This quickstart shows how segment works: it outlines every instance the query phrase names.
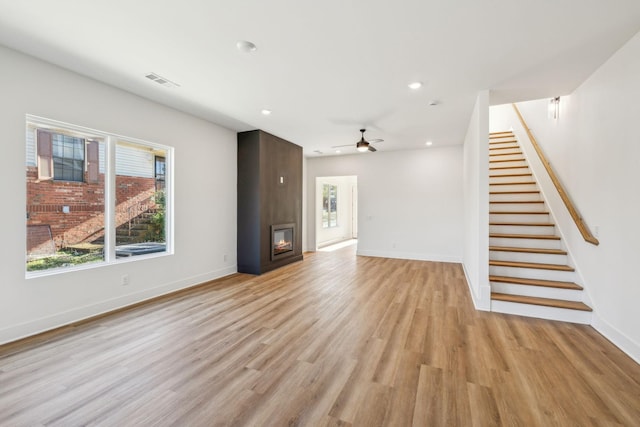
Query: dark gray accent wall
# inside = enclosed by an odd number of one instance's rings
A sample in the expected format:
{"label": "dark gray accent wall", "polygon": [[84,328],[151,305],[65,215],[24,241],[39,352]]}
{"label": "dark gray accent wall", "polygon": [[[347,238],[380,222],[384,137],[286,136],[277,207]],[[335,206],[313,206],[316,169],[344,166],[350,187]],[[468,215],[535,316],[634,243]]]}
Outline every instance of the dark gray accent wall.
{"label": "dark gray accent wall", "polygon": [[[302,259],[302,147],[260,130],[238,132],[238,249],[237,254],[239,273],[260,274]],[[291,256],[271,261],[272,240],[271,235],[271,225],[284,224],[295,223],[294,250]]]}

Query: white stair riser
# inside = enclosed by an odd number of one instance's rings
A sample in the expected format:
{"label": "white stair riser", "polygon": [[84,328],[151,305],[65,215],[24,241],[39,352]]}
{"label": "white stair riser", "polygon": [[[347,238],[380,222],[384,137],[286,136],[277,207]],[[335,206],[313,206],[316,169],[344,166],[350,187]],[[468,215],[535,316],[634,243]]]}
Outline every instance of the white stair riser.
{"label": "white stair riser", "polygon": [[489,275],[512,277],[546,280],[559,281],[576,282],[576,276],[575,272],[527,268],[510,267],[494,266],[489,266]]}
{"label": "white stair riser", "polygon": [[529,173],[531,172],[529,168],[525,167],[526,168],[509,168],[491,169],[490,171],[490,175],[505,175],[523,173]]}
{"label": "white stair riser", "polygon": [[518,150],[505,150],[501,152],[489,152],[489,160],[522,160],[524,155]]}
{"label": "white stair riser", "polygon": [[553,254],[528,253],[522,252],[492,251],[490,251],[489,260],[503,261],[526,262],[567,265],[568,259],[567,255]]}
{"label": "white stair riser", "polygon": [[523,183],[521,184],[516,184],[502,185],[490,184],[490,192],[509,192],[530,191],[534,191],[539,190],[536,184],[531,184]]}
{"label": "white stair riser", "polygon": [[[501,213],[499,214],[491,213],[488,220],[492,223],[503,222],[514,222],[512,223],[521,222],[550,222],[549,214],[545,213],[537,214],[529,214]],[[491,206],[491,211],[498,212],[505,212],[498,209]]]}
{"label": "white stair riser", "polygon": [[[499,194],[489,194],[489,202],[510,202],[517,201],[521,202],[532,201],[541,201],[542,199],[540,193],[536,192],[531,193]],[[500,207],[497,205],[493,205],[495,206],[491,206],[492,210]]]}
{"label": "white stair riser", "polygon": [[[490,179],[490,185],[495,184],[507,182],[529,182],[533,181],[533,177],[531,175],[515,176],[507,176],[514,174],[512,173],[510,174],[504,173],[506,176],[492,177]],[[523,173],[527,173],[525,172],[516,172],[516,174]]]}
{"label": "white stair riser", "polygon": [[504,157],[508,156],[515,155],[519,156],[519,158],[523,158],[522,151],[519,147],[505,144],[504,146],[490,149],[489,154],[490,159],[499,159],[504,156]]}
{"label": "white stair riser", "polygon": [[525,248],[557,249],[562,249],[561,241],[555,240],[531,239],[498,238],[496,237],[490,237],[489,242],[490,246],[514,247]]}
{"label": "white stair riser", "polygon": [[491,288],[493,292],[516,295],[554,299],[558,299],[568,301],[574,301],[583,302],[582,299],[583,294],[581,290],[575,290],[537,286],[519,285],[495,282],[491,282]]}
{"label": "white stair riser", "polygon": [[584,311],[558,308],[515,303],[509,302],[492,300],[491,307],[491,311],[503,313],[554,320],[569,322],[574,323],[587,324],[591,324],[592,313]]}
{"label": "white stair riser", "polygon": [[555,228],[553,225],[549,226],[533,226],[511,225],[490,225],[490,233],[513,234],[520,234],[543,235],[555,235]]}
{"label": "white stair riser", "polygon": [[490,210],[495,210],[513,212],[527,212],[532,211],[536,212],[547,211],[546,207],[544,203],[495,203],[495,200],[494,203],[490,203]]}
{"label": "white stair riser", "polygon": [[[491,161],[490,159],[490,167],[504,167],[523,166],[527,166],[526,161],[523,159],[519,160],[513,160],[505,162],[499,162]],[[501,159],[497,159],[495,160],[499,160]]]}

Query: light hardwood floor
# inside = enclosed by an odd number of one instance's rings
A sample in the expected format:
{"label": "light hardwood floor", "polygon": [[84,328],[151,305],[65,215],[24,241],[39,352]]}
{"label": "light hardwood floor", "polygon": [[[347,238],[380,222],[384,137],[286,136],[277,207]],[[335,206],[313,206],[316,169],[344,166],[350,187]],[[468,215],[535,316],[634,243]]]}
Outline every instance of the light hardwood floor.
{"label": "light hardwood floor", "polygon": [[239,274],[98,319],[0,348],[0,426],[59,426],[203,426],[226,425],[251,426],[494,426],[640,426],[640,366],[588,326],[474,311],[460,264],[356,257],[352,246],[333,252],[307,254],[305,260],[258,277]]}

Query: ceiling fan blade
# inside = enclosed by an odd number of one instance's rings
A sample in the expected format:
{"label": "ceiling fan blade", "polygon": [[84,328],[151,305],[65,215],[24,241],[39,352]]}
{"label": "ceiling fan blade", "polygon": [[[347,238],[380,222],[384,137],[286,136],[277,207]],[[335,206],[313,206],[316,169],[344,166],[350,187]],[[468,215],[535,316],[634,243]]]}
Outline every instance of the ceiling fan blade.
{"label": "ceiling fan blade", "polygon": [[353,146],[353,144],[346,144],[348,145],[333,146],[330,148],[339,148]]}
{"label": "ceiling fan blade", "polygon": [[372,152],[376,152],[377,151],[376,148],[371,145],[369,145],[368,148],[368,150]]}
{"label": "ceiling fan blade", "polygon": [[372,143],[377,143],[385,141],[382,139],[369,139],[371,140],[367,140],[367,142]]}

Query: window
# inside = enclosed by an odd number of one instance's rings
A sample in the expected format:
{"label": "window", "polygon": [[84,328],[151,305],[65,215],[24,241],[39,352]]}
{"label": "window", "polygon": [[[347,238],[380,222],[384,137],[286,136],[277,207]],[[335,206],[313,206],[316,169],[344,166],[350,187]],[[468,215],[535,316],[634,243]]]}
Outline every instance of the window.
{"label": "window", "polygon": [[164,157],[160,156],[155,156],[155,169],[156,189],[157,191],[164,190],[165,186],[165,177],[166,161]]}
{"label": "window", "polygon": [[338,226],[337,215],[337,185],[323,184],[323,201],[322,224],[323,228],[329,228]]}
{"label": "window", "polygon": [[26,265],[27,276],[63,271],[78,266],[84,267],[115,262],[137,256],[170,252],[170,243],[171,196],[168,192],[171,170],[172,148],[31,116],[27,116],[26,142],[27,226],[27,242]]}
{"label": "window", "polygon": [[54,179],[70,181],[78,181],[82,182],[84,179],[84,147],[85,139],[58,134],[52,134],[54,174]]}

